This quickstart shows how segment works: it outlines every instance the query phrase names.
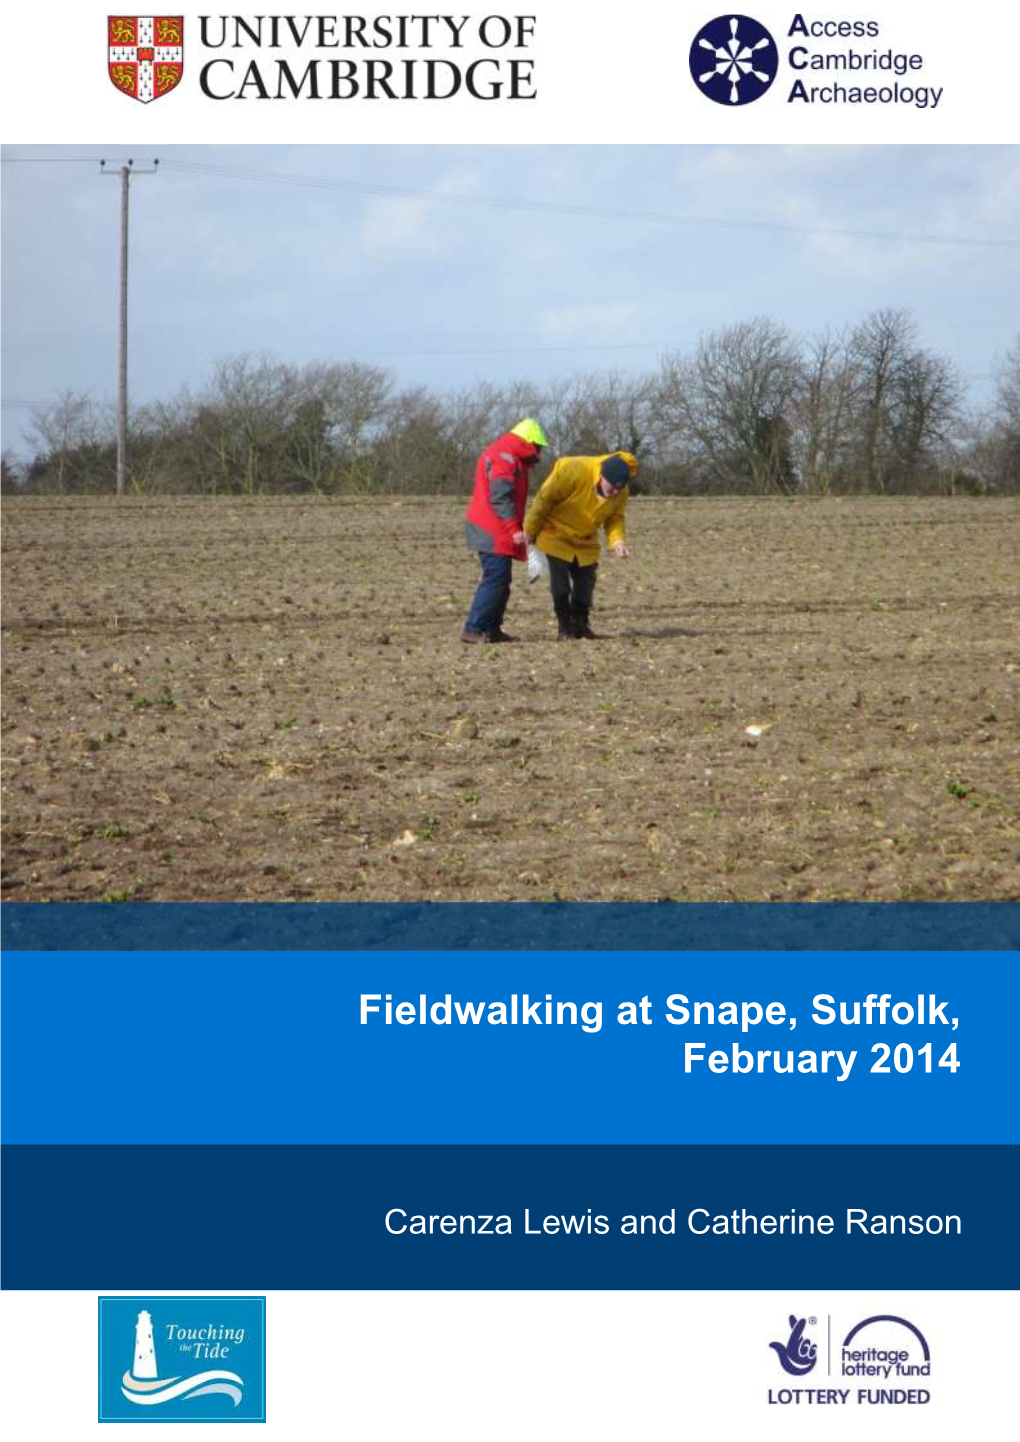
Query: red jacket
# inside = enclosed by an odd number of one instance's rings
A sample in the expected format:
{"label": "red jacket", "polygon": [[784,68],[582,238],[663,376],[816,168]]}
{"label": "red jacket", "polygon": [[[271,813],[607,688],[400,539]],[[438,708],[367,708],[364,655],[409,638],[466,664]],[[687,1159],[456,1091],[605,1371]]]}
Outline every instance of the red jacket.
{"label": "red jacket", "polygon": [[476,467],[474,489],[466,514],[466,535],[469,548],[478,551],[488,551],[522,560],[526,559],[526,547],[513,545],[513,533],[522,531],[529,483],[529,461],[541,454],[534,445],[509,432],[495,441],[482,452]]}

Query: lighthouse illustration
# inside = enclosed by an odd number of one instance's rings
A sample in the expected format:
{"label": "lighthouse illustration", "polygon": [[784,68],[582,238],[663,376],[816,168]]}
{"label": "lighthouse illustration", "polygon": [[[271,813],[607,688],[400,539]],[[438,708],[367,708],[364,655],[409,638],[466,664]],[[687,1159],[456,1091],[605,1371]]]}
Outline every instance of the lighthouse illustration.
{"label": "lighthouse illustration", "polygon": [[151,1314],[146,1309],[139,1313],[136,1324],[134,1358],[131,1374],[134,1379],[149,1380],[158,1378],[158,1372],[155,1354]]}
{"label": "lighthouse illustration", "polygon": [[124,1398],[136,1405],[150,1407],[179,1400],[189,1401],[194,1398],[220,1394],[228,1396],[236,1407],[241,1403],[244,1381],[236,1372],[219,1369],[206,1370],[184,1377],[177,1375],[161,1378],[158,1371],[152,1318],[149,1311],[142,1309],[137,1316],[132,1366],[121,1378],[121,1391]]}

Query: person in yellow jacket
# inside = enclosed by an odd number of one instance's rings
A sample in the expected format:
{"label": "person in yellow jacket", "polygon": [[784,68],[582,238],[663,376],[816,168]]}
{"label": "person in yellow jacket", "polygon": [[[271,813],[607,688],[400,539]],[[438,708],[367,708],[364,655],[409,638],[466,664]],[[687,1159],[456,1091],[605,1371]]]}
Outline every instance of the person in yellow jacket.
{"label": "person in yellow jacket", "polygon": [[548,557],[552,597],[558,626],[557,639],[597,639],[590,626],[590,614],[600,555],[599,529],[604,528],[608,550],[623,558],[631,554],[626,542],[625,515],[630,483],[637,471],[637,461],[631,453],[619,451],[602,457],[561,457],[537,493],[523,521],[526,538]]}

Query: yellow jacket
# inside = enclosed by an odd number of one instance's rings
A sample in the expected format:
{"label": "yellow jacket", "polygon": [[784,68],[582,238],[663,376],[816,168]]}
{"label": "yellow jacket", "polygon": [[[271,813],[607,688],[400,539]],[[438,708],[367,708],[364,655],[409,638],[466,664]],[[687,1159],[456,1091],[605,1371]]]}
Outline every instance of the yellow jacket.
{"label": "yellow jacket", "polygon": [[[539,489],[525,517],[524,530],[542,552],[566,561],[576,560],[583,566],[595,564],[601,555],[597,530],[603,526],[609,547],[625,540],[624,514],[630,490],[626,486],[606,500],[598,495],[596,487],[605,455],[593,457],[561,457]],[[627,464],[632,479],[637,470],[637,460],[629,453],[621,451],[607,454],[621,456]]]}

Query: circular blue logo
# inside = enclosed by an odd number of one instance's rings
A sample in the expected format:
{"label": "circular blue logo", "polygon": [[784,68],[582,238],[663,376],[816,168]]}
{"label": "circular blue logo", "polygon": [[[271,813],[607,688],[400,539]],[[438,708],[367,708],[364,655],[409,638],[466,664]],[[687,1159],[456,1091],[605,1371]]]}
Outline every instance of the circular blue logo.
{"label": "circular blue logo", "polygon": [[726,15],[710,21],[697,33],[691,47],[689,60],[692,77],[702,93],[719,104],[738,106],[757,100],[770,88],[777,73],[778,54],[775,42],[769,31],[757,21],[744,15]]}

